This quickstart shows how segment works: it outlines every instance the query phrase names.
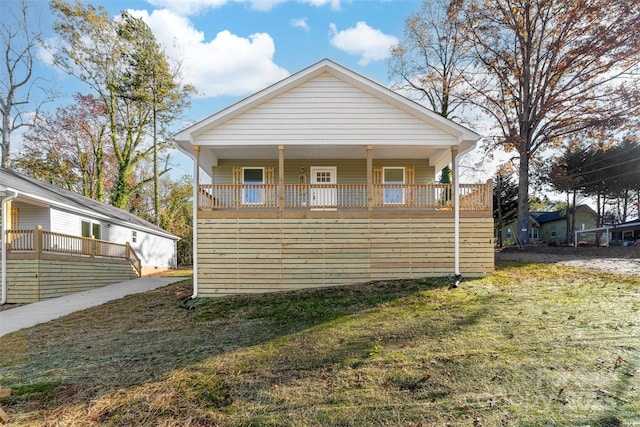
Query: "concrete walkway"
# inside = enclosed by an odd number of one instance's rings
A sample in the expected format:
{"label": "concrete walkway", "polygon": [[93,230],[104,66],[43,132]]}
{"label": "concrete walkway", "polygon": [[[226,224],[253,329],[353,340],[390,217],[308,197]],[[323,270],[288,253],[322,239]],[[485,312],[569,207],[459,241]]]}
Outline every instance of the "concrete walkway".
{"label": "concrete walkway", "polygon": [[145,292],[185,280],[185,277],[146,277],[97,288],[64,296],[0,311],[0,337],[24,328],[28,328],[88,308],[100,305],[110,301],[122,298],[127,295]]}

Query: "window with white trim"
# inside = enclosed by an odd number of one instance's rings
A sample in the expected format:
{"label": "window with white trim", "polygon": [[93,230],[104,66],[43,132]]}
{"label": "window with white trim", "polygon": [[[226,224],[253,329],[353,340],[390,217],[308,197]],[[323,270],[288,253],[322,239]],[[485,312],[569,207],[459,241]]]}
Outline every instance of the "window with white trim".
{"label": "window with white trim", "polygon": [[[405,184],[405,167],[383,167],[383,184],[401,185]],[[384,187],[384,204],[405,204],[405,195],[404,188],[394,187]]]}
{"label": "window with white trim", "polygon": [[243,167],[242,172],[242,183],[247,186],[244,187],[242,196],[243,200],[243,204],[264,204],[264,188],[257,188],[256,185],[264,185],[264,167]]}
{"label": "window with white trim", "polygon": [[82,237],[92,237],[96,239],[101,239],[101,224],[88,221],[82,221],[81,225],[81,229]]}

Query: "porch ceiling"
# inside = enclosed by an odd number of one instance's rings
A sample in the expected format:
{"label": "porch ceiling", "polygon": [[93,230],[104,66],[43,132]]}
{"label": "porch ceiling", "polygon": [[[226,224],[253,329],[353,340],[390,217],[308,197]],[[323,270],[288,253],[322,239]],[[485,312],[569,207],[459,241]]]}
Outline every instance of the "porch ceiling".
{"label": "porch ceiling", "polygon": [[[235,159],[258,160],[279,159],[278,145],[255,145],[253,146],[218,146],[212,147],[200,146],[200,165],[205,171],[209,171],[211,167],[216,167],[220,159]],[[428,159],[432,165],[438,169],[443,167],[451,162],[451,146],[440,146],[374,145],[372,154],[374,159]],[[325,159],[329,160],[352,159],[366,159],[366,145],[338,145],[284,145],[284,159]]]}

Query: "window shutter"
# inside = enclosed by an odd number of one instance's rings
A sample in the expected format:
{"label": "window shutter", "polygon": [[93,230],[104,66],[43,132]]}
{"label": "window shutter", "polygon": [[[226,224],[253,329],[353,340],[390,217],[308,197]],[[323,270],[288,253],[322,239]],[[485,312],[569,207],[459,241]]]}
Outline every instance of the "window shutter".
{"label": "window shutter", "polygon": [[374,187],[373,194],[373,205],[376,206],[382,204],[383,200],[383,189],[382,185],[383,177],[383,167],[373,167],[373,183]]}
{"label": "window shutter", "polygon": [[233,204],[238,206],[241,202],[242,198],[241,199],[242,191],[241,187],[242,181],[242,167],[232,167],[232,177],[233,191],[232,189],[233,195]]}
{"label": "window shutter", "polygon": [[415,167],[410,166],[405,168],[405,185],[407,185],[406,196],[405,204],[409,205],[414,205],[414,195],[415,173]]}
{"label": "window shutter", "polygon": [[411,185],[415,184],[415,167],[411,166],[405,168],[405,178],[406,182],[404,183]]}
{"label": "window shutter", "polygon": [[235,185],[242,184],[242,168],[240,167],[233,167],[232,170],[232,183]]}
{"label": "window shutter", "polygon": [[271,206],[275,205],[275,187],[273,186],[275,177],[274,176],[274,167],[266,167],[264,170],[264,182],[266,185],[266,192],[265,196],[266,200],[265,201],[267,206]]}
{"label": "window shutter", "polygon": [[273,185],[274,183],[274,169],[273,167],[269,167],[264,169],[265,176],[264,178],[265,184],[269,185]]}

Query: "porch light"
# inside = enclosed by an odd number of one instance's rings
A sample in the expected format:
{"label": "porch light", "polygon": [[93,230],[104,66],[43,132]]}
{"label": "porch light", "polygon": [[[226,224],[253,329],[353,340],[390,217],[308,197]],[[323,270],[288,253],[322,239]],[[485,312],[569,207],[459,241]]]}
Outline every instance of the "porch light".
{"label": "porch light", "polygon": [[305,169],[303,165],[301,168],[300,166],[300,173],[304,173],[305,171]]}

